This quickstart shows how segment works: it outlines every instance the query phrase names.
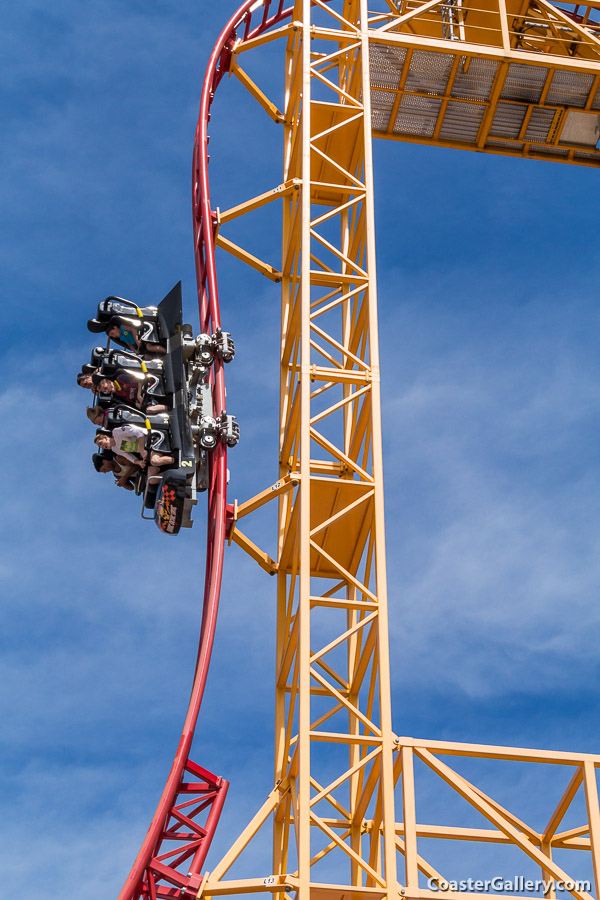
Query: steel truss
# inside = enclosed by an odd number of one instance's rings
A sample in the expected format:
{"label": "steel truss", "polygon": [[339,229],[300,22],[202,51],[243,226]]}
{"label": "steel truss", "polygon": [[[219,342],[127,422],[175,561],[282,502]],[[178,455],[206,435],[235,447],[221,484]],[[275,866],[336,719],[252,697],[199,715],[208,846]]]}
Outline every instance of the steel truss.
{"label": "steel truss", "polygon": [[[272,562],[278,581],[275,789],[266,808],[274,817],[273,877],[280,890],[298,888],[302,897],[338,895],[343,888],[315,882],[312,868],[322,861],[345,873],[344,884],[365,885],[379,896],[396,893],[396,853],[385,567],[374,229],[366,4],[357,1],[343,4],[316,4],[330,17],[331,33],[313,41],[311,3],[296,4],[294,18],[300,23],[287,38],[284,125],[284,220],[283,228],[279,519],[277,559]],[[246,842],[247,832],[210,876],[204,892],[212,894]],[[371,809],[374,826],[366,833],[363,822]]]}
{"label": "steel truss", "polygon": [[[587,115],[600,106],[600,39],[591,12],[600,6],[595,0],[567,13],[543,0],[525,0],[516,11],[504,0],[473,4],[379,0],[385,10],[367,11],[367,0],[300,0],[287,9],[282,2],[248,0],[225,27],[212,55],[204,85],[194,153],[194,229],[201,326],[209,333],[220,325],[215,248],[220,247],[282,287],[279,481],[245,503],[226,505],[226,448],[220,448],[212,463],[206,586],[199,657],[190,706],[177,756],[151,827],[119,900],[215,896],[263,892],[303,900],[433,899],[437,892],[423,887],[423,878],[445,880],[422,843],[434,840],[513,846],[538,867],[553,900],[558,882],[574,883],[570,893],[578,900],[592,899],[553,858],[554,851],[575,850],[590,853],[598,897],[600,873],[600,813],[596,775],[600,756],[398,738],[392,729],[385,562],[380,396],[371,143],[373,135],[470,148],[444,133],[444,122],[455,101],[459,79],[476,60],[497,61],[478,120],[474,148],[525,155],[544,154],[551,140],[567,161],[597,165],[596,153],[575,142],[560,148],[560,133],[576,134],[567,103],[555,115],[557,127],[536,146],[528,131],[537,109],[549,105],[568,73],[580,100],[570,105]],[[250,823],[210,873],[201,874],[228,785],[189,761],[189,754],[210,658],[226,538],[242,547],[267,573],[277,575],[275,786]],[[284,178],[273,189],[224,212],[212,210],[208,185],[208,124],[215,91],[225,73],[234,74],[266,114],[284,128]],[[504,761],[560,771],[555,807],[544,830],[534,829],[460,773],[460,759]],[[435,826],[417,822],[416,763],[449,787],[492,827]],[[279,268],[226,238],[227,224],[280,198],[283,202],[283,245]],[[541,54],[547,70],[510,147],[496,147],[490,139],[513,64],[539,69]],[[285,103],[282,111],[243,69],[244,54],[276,39],[285,44]],[[243,532],[239,522],[276,498],[278,509],[277,552],[271,557]],[[273,845],[272,871],[231,878],[229,872],[243,864],[243,851],[269,829]],[[431,139],[406,130],[411,106],[422,96],[438,101]],[[417,85],[413,67],[426,59],[418,53],[443,56],[447,80],[440,86]],[[586,815],[576,828],[559,830],[579,791],[585,798]],[[214,372],[215,416],[224,410],[225,396],[222,364]],[[475,891],[444,891],[447,900],[467,900]],[[552,36],[531,49],[545,29]],[[525,24],[528,14],[546,23]]]}

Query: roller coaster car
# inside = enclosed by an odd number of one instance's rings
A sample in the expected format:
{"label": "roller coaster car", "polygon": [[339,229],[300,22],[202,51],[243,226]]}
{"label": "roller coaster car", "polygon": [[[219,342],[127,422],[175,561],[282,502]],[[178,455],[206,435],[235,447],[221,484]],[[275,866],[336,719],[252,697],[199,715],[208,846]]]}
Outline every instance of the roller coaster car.
{"label": "roller coaster car", "polygon": [[206,473],[206,458],[196,459],[193,449],[190,455],[184,435],[180,433],[176,411],[149,416],[131,407],[121,405],[111,408],[107,417],[106,428],[112,429],[128,424],[144,427],[150,426],[150,431],[147,450],[173,456],[179,463],[148,479],[142,471],[137,481],[136,492],[143,495],[142,518],[149,518],[143,511],[153,509],[156,523],[160,530],[168,534],[177,534],[181,527],[192,527],[191,510],[196,501],[197,490],[205,489]]}
{"label": "roller coaster car", "polygon": [[149,429],[146,450],[173,456],[174,464],[149,478],[141,468],[137,476],[136,492],[143,495],[142,518],[151,518],[143,512],[151,509],[158,528],[166,534],[177,534],[181,528],[192,526],[191,512],[198,492],[208,490],[208,454],[220,442],[233,446],[238,441],[239,431],[235,418],[224,413],[214,418],[212,386],[209,373],[216,356],[228,363],[236,350],[229,334],[218,330],[215,335],[202,334],[195,338],[190,325],[183,325],[181,287],[179,282],[157,306],[140,309],[123,298],[111,297],[99,304],[97,318],[87,323],[91,331],[99,332],[114,324],[127,324],[133,311],[141,323],[140,339],[158,341],[166,346],[167,353],[159,359],[144,360],[129,348],[94,348],[89,366],[83,366],[83,372],[98,372],[112,381],[121,370],[143,375],[146,381],[145,396],[167,406],[170,411],[152,416],[124,403],[116,403],[112,394],[97,394],[96,403],[109,410],[105,426],[111,430],[128,423]]}
{"label": "roller coaster car", "polygon": [[155,521],[160,530],[167,534],[177,534],[181,527],[186,527],[185,517],[187,504],[191,505],[188,493],[187,476],[180,470],[169,470],[162,478],[157,490],[155,505]]}
{"label": "roller coaster car", "polygon": [[142,359],[139,355],[132,351],[119,348],[106,348],[98,347],[93,349],[90,364],[82,366],[82,371],[91,373],[101,368],[103,376],[110,377],[110,369],[122,369],[162,376],[164,371],[163,359],[155,358],[148,360]]}
{"label": "roller coaster car", "polygon": [[[175,337],[182,327],[181,302],[181,283],[178,283],[160,303],[157,307],[138,307],[135,303],[124,298],[112,296],[99,303],[96,317],[88,321],[88,329],[94,333],[100,333],[115,325],[139,327],[139,337],[142,342],[159,343]],[[132,349],[126,345],[125,349]]]}
{"label": "roller coaster car", "polygon": [[[154,518],[158,528],[166,534],[177,534],[181,527],[192,527],[191,511],[196,502],[197,492],[206,490],[208,486],[208,460],[206,452],[200,447],[195,448],[189,412],[189,394],[188,381],[193,380],[196,343],[193,338],[191,327],[183,325],[181,283],[178,283],[158,306],[158,315],[161,333],[167,336],[167,354],[164,360],[164,370],[167,395],[169,399],[169,427],[171,438],[171,454],[179,458],[179,466],[165,470],[155,489]],[[153,485],[147,485],[146,503],[148,506],[148,494]]]}
{"label": "roller coaster car", "polygon": [[[117,324],[126,328],[135,328],[141,341],[151,343],[158,343],[169,335],[161,334],[158,309],[154,307],[141,308],[131,301],[118,297],[111,296],[99,303],[96,317],[89,320],[87,324],[88,330],[94,333],[100,333]],[[126,349],[130,349],[127,345],[118,339],[112,338],[115,342]]]}
{"label": "roller coaster car", "polygon": [[[167,347],[167,353],[160,361],[148,360],[142,361],[135,353],[97,348],[92,354],[91,365],[108,378],[115,375],[119,368],[146,374],[158,382],[146,395],[161,401],[165,399],[169,412],[148,417],[141,411],[123,404],[115,405],[111,395],[98,395],[99,404],[111,407],[106,424],[109,429],[128,423],[152,429],[147,449],[173,456],[177,463],[156,476],[139,479],[138,493],[144,494],[142,517],[149,518],[143,510],[153,510],[155,523],[166,534],[177,534],[181,527],[192,527],[191,511],[196,502],[197,492],[208,488],[208,461],[206,451],[202,444],[195,448],[189,411],[190,396],[201,392],[206,406],[212,414],[212,393],[209,385],[201,382],[214,358],[192,336],[192,327],[183,325],[181,287],[179,282],[155,309],[150,307],[154,332]],[[99,315],[113,316],[124,303],[118,298],[110,298],[99,306]]]}
{"label": "roller coaster car", "polygon": [[[134,354],[113,350],[105,351],[100,358],[96,358],[95,364],[83,367],[83,371],[99,372],[100,376],[111,380],[119,380],[120,375],[124,372],[132,374],[137,377],[142,384],[142,399],[164,405],[166,401],[166,390],[163,361],[143,361]],[[111,394],[97,393],[96,400],[98,405],[105,407],[115,404]]]}
{"label": "roller coaster car", "polygon": [[111,431],[115,428],[128,424],[135,425],[143,428],[150,424],[152,439],[151,443],[152,449],[170,453],[171,445],[169,414],[165,412],[150,416],[131,406],[121,403],[116,405],[113,403],[107,414],[105,427]]}

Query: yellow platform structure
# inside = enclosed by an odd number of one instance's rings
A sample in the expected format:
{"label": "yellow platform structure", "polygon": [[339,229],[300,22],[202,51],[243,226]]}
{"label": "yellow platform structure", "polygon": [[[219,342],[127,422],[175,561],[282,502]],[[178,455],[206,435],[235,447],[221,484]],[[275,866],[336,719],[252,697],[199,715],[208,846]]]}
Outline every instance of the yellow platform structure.
{"label": "yellow platform structure", "polygon": [[596,146],[600,137],[600,4],[554,4],[544,0],[476,0],[388,4],[390,11],[370,19],[370,80],[372,92],[372,124],[374,136],[466,149],[547,159],[586,165],[598,165],[600,153]]}

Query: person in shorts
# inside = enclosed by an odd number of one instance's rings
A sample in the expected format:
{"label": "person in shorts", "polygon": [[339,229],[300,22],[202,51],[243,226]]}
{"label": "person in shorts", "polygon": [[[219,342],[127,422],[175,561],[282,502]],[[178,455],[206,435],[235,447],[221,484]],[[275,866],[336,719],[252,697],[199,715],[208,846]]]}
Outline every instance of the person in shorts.
{"label": "person in shorts", "polygon": [[148,435],[147,429],[128,423],[109,432],[101,428],[96,435],[94,441],[99,448],[113,451],[114,454],[128,460],[135,465],[143,469],[147,469],[148,476],[156,475],[163,466],[174,465],[174,457],[167,454],[162,454],[152,450],[148,453],[146,446]]}

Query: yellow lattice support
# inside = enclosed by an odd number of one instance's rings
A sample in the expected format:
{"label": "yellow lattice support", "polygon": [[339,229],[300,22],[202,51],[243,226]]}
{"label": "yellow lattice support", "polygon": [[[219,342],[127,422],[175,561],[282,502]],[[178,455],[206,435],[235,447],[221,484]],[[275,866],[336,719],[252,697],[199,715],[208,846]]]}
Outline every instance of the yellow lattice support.
{"label": "yellow lattice support", "polygon": [[[345,3],[341,14],[328,10],[336,33],[315,40],[310,2],[303,3],[302,24],[288,44],[284,180],[300,179],[301,192],[284,200],[280,466],[282,478],[289,470],[298,474],[299,487],[280,499],[276,716],[276,779],[290,784],[290,800],[277,818],[274,873],[290,872],[290,849],[294,843],[301,900],[312,894],[338,895],[341,887],[329,887],[313,873],[323,860],[345,875],[340,884],[366,887],[380,896],[396,894],[393,775],[384,539],[380,408],[366,2]],[[377,810],[384,828],[363,835],[363,821],[369,809]]]}

